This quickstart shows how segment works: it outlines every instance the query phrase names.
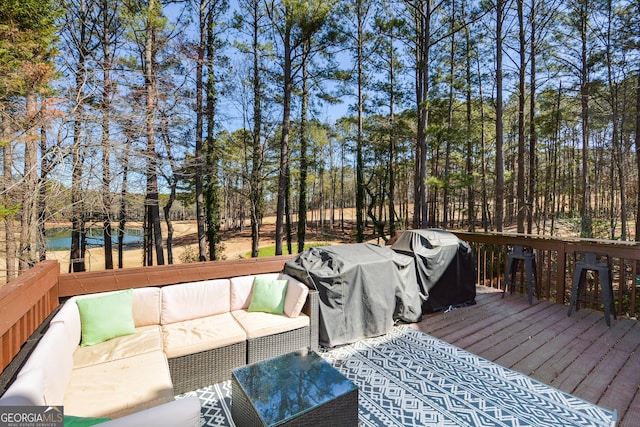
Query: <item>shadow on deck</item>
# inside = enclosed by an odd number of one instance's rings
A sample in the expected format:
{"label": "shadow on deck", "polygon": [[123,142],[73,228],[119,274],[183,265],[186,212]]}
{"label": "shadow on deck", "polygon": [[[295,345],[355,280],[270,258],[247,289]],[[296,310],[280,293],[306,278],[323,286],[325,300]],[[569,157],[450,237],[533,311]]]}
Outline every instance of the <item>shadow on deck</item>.
{"label": "shadow on deck", "polygon": [[527,375],[542,382],[608,409],[617,409],[619,426],[634,427],[640,425],[640,322],[628,319],[611,320],[611,327],[607,327],[602,313],[584,309],[572,313],[571,317],[567,317],[567,306],[534,299],[533,305],[529,305],[526,296],[507,293],[503,300],[501,291],[480,285],[477,289],[476,305],[425,315],[422,322],[412,325],[420,330],[501,365]]}

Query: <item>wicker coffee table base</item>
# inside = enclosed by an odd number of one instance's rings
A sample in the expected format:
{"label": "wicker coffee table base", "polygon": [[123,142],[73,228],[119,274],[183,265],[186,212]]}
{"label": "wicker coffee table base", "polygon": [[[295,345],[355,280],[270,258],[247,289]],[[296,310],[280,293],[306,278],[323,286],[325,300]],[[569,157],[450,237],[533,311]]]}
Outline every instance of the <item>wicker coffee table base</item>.
{"label": "wicker coffee table base", "polygon": [[[358,390],[356,389],[349,393],[336,398],[294,418],[282,422],[274,425],[281,426],[302,426],[302,425],[326,427],[337,427],[358,426]],[[238,383],[236,378],[232,375],[232,416],[234,421],[237,426],[249,427],[266,425],[260,418],[255,409]]]}

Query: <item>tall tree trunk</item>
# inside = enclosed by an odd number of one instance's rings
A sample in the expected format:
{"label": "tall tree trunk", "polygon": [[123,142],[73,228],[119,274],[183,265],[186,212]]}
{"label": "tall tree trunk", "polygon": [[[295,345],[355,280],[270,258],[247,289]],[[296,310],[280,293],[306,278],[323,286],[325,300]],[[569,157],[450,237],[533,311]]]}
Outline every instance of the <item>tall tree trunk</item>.
{"label": "tall tree trunk", "polygon": [[218,156],[215,138],[215,116],[217,96],[215,66],[216,46],[218,41],[214,31],[215,26],[214,17],[217,13],[218,2],[210,2],[207,20],[207,71],[206,94],[206,114],[207,124],[206,155],[205,162],[207,170],[206,177],[207,186],[205,192],[207,238],[209,242],[209,256],[211,260],[218,260],[222,257],[219,232],[221,219],[219,193],[220,185],[218,177]]}
{"label": "tall tree trunk", "polygon": [[285,208],[288,203],[289,167],[289,141],[291,122],[291,99],[293,87],[292,71],[291,32],[287,26],[286,32],[283,38],[284,47],[284,51],[283,99],[283,114],[281,130],[280,155],[280,163],[278,183],[277,208],[276,215],[276,242],[275,255],[282,255],[283,251],[282,247],[284,232]]}
{"label": "tall tree trunk", "polygon": [[536,44],[537,18],[536,14],[537,12],[536,0],[531,0],[531,4],[530,23],[531,27],[530,50],[530,93],[529,97],[530,105],[529,140],[530,138],[529,157],[529,184],[527,218],[527,233],[532,235],[532,230],[534,218],[533,212],[536,211],[534,204],[538,205],[536,194],[536,187],[538,171],[537,168],[537,138],[536,115],[536,62],[537,48]]}
{"label": "tall tree trunk", "polygon": [[591,202],[591,196],[588,164],[589,166],[589,84],[587,39],[589,30],[588,25],[588,0],[583,0],[580,4],[579,16],[580,20],[581,59],[580,66],[580,86],[582,137],[582,154],[581,185],[582,195],[580,212],[581,214],[581,237],[593,237]]}
{"label": "tall tree trunk", "polygon": [[20,235],[19,258],[20,271],[25,271],[34,266],[37,261],[36,250],[37,244],[36,240],[37,232],[37,179],[38,139],[35,133],[37,129],[36,122],[38,113],[36,95],[33,93],[28,93],[26,97],[26,118],[24,164],[24,174],[22,192],[21,231]]}
{"label": "tall tree trunk", "polygon": [[[346,204],[345,183],[345,149],[345,141],[341,141],[341,156],[340,179],[340,201],[341,199],[340,208],[340,215],[341,231],[345,232],[345,221],[344,216]],[[640,164],[640,157],[639,162]],[[640,224],[640,218],[639,221]]]}
{"label": "tall tree trunk", "polygon": [[195,183],[198,248],[198,261],[206,261],[206,243],[205,220],[205,213],[203,187],[204,158],[203,157],[203,122],[204,116],[203,93],[203,82],[204,62],[206,38],[206,11],[208,0],[200,0],[199,9],[199,41],[197,49],[196,74],[196,118],[195,141],[195,168],[196,170]]}
{"label": "tall tree trunk", "polygon": [[364,40],[365,22],[368,11],[368,2],[365,0],[356,0],[357,26],[357,47],[356,58],[358,95],[357,104],[358,111],[357,124],[356,153],[356,242],[363,242],[364,238],[365,218],[364,220],[365,198],[364,167],[363,151],[364,139],[363,121],[364,117]]}
{"label": "tall tree trunk", "polygon": [[557,114],[555,122],[556,128],[553,144],[554,149],[552,150],[553,158],[551,164],[553,172],[553,177],[552,182],[553,182],[551,206],[552,206],[551,231],[550,235],[554,235],[556,213],[561,211],[559,208],[554,210],[555,202],[559,201],[560,197],[557,197],[558,177],[558,150],[560,138],[561,103],[562,93],[562,82],[560,82],[556,101],[556,114]]}
{"label": "tall tree trunk", "polygon": [[293,253],[292,242],[293,237],[292,232],[292,214],[291,209],[292,205],[291,184],[291,179],[290,166],[288,163],[286,175],[287,177],[285,189],[285,229],[286,233],[287,253],[289,254]]}
{"label": "tall tree trunk", "polygon": [[39,248],[39,261],[44,261],[47,257],[46,222],[47,218],[47,180],[52,168],[52,162],[47,149],[47,128],[46,124],[47,116],[47,104],[46,99],[43,99],[40,111],[40,151],[41,155],[40,168],[40,178],[38,184],[38,238],[37,240]]}
{"label": "tall tree trunk", "polygon": [[451,23],[450,21],[451,40],[449,52],[449,88],[447,137],[445,143],[445,167],[444,174],[443,205],[443,220],[442,224],[445,229],[449,227],[450,220],[449,216],[450,206],[450,162],[452,146],[453,126],[454,96],[455,48],[456,48],[455,31],[455,2],[452,2]]}
{"label": "tall tree trunk", "polygon": [[9,210],[3,217],[5,236],[5,243],[6,255],[5,260],[6,278],[6,282],[8,282],[17,276],[16,244],[15,233],[16,235],[14,212],[18,204],[14,188],[13,167],[13,146],[11,142],[11,127],[7,121],[3,119],[2,124],[2,137],[7,143],[2,146],[3,156],[3,178],[2,183],[3,203]]}
{"label": "tall tree trunk", "polygon": [[110,185],[111,183],[111,163],[110,159],[111,153],[110,128],[111,114],[111,91],[112,83],[110,70],[113,65],[113,53],[111,50],[111,38],[110,27],[111,13],[108,0],[102,0],[101,15],[102,13],[102,27],[103,33],[101,42],[103,50],[103,88],[102,111],[102,189],[103,208],[104,210],[103,217],[103,234],[105,258],[105,269],[113,269],[112,233],[111,220],[111,206],[112,202]]}
{"label": "tall tree trunk", "polygon": [[[637,74],[636,78],[637,82],[636,87],[636,99],[635,136],[636,165],[638,172],[640,169],[640,66],[636,72]],[[640,242],[640,191],[637,192],[636,209],[635,240]],[[640,172],[637,175],[637,186],[640,190]],[[640,5],[639,3],[638,8],[640,13]]]}
{"label": "tall tree trunk", "polygon": [[431,0],[418,0],[414,6],[415,12],[416,38],[415,46],[416,52],[416,102],[418,114],[417,121],[417,132],[414,187],[414,217],[413,224],[414,228],[426,228],[428,224],[428,211],[426,182],[427,176],[427,130],[429,114],[429,54],[431,39]]}
{"label": "tall tree trunk", "polygon": [[250,183],[251,221],[251,235],[252,239],[251,252],[251,257],[258,257],[259,253],[259,228],[262,215],[263,203],[262,199],[263,189],[261,174],[263,159],[262,136],[262,88],[260,64],[259,29],[259,23],[260,15],[259,8],[260,0],[252,0],[251,4],[252,18],[252,53],[253,65],[252,69],[253,99],[253,124],[252,147],[252,159]]}
{"label": "tall tree trunk", "polygon": [[[481,69],[481,65],[478,52],[476,50],[476,59],[477,71],[479,78],[478,83],[479,81],[480,120],[481,128],[480,136],[481,140],[481,151],[480,155],[481,159],[486,159],[487,150],[486,150],[485,127],[485,115],[484,96]],[[481,194],[482,216],[482,221],[484,232],[488,231],[491,220],[487,190],[488,186],[487,179],[486,161],[482,161],[480,166],[481,168]]]}
{"label": "tall tree trunk", "polygon": [[495,217],[496,231],[503,232],[504,204],[504,168],[503,147],[504,143],[503,128],[503,81],[502,58],[503,54],[502,27],[504,15],[504,4],[503,0],[497,0],[496,5],[496,120],[496,150],[495,171],[496,175],[495,190]]}
{"label": "tall tree trunk", "polygon": [[128,190],[129,153],[130,142],[128,139],[124,151],[124,157],[122,161],[122,186],[120,196],[119,226],[118,229],[118,268],[124,268],[124,262],[123,258],[124,252],[124,238],[126,222],[126,198]]}
{"label": "tall tree trunk", "polygon": [[307,186],[308,164],[307,152],[308,148],[308,137],[307,122],[309,98],[308,82],[309,76],[307,66],[307,62],[309,51],[311,46],[309,42],[306,42],[303,47],[302,64],[302,97],[300,117],[300,171],[298,210],[298,226],[297,226],[298,250],[300,254],[304,249],[305,243],[307,216]]}
{"label": "tall tree trunk", "polygon": [[[612,142],[613,150],[613,154],[612,158],[615,162],[620,190],[621,240],[627,240],[626,207],[625,174],[622,143],[621,133],[619,123],[620,118],[619,111],[619,106],[618,85],[614,78],[613,71],[613,55],[612,48],[613,42],[612,37],[614,36],[612,26],[614,8],[612,0],[608,0],[607,5],[608,18],[607,22],[606,61],[607,70],[609,99],[611,107]],[[611,207],[612,211],[610,217],[612,222],[611,227],[611,239],[615,239],[615,228],[614,221],[615,215],[614,208],[614,204],[612,201]],[[615,193],[613,179],[611,185],[611,196],[613,202]]]}
{"label": "tall tree trunk", "polygon": [[146,135],[147,143],[146,147],[147,165],[146,175],[147,179],[147,206],[148,230],[147,234],[150,238],[148,241],[147,266],[153,265],[153,249],[156,249],[156,260],[158,265],[164,265],[164,253],[162,243],[162,234],[160,221],[157,170],[157,157],[155,147],[155,138],[156,96],[157,90],[155,46],[157,29],[156,28],[156,0],[149,0],[145,43],[145,49],[144,78],[146,98]]}
{"label": "tall tree trunk", "polygon": [[519,31],[519,65],[518,69],[519,73],[518,86],[518,134],[517,167],[518,168],[516,197],[517,199],[517,233],[524,233],[525,229],[525,220],[527,216],[527,206],[525,198],[525,182],[526,178],[525,163],[525,102],[526,98],[525,89],[526,46],[524,22],[524,0],[517,0],[517,8]]}
{"label": "tall tree trunk", "polygon": [[75,74],[75,108],[73,120],[72,164],[71,179],[71,240],[69,272],[81,272],[86,270],[84,258],[83,244],[84,238],[84,228],[82,187],[81,182],[83,178],[82,164],[84,160],[82,138],[85,98],[84,90],[86,82],[86,62],[88,54],[88,20],[85,2],[81,1],[80,6],[78,24],[77,45],[78,62]]}
{"label": "tall tree trunk", "polygon": [[389,234],[390,238],[394,237],[396,230],[395,196],[396,190],[395,180],[396,148],[396,143],[395,100],[395,52],[394,45],[395,35],[393,25],[391,29],[389,52],[389,62],[390,66],[389,73],[390,96],[389,103],[389,116],[390,124],[389,145],[388,169],[389,191],[388,198]]}
{"label": "tall tree trunk", "polygon": [[167,254],[167,261],[170,265],[174,263],[173,252],[173,236],[175,231],[171,217],[170,213],[173,206],[173,204],[176,199],[176,188],[178,183],[175,174],[172,174],[173,178],[170,183],[170,194],[166,204],[163,207],[164,217],[167,228],[167,236],[166,240]]}
{"label": "tall tree trunk", "polygon": [[[465,131],[466,147],[466,171],[468,183],[467,187],[468,223],[468,230],[472,232],[475,231],[475,223],[476,219],[475,206],[475,198],[473,160],[472,116],[472,88],[471,55],[471,39],[469,26],[465,26],[465,40],[466,78],[466,127]],[[465,2],[462,3],[463,11],[463,19],[466,19]]]}

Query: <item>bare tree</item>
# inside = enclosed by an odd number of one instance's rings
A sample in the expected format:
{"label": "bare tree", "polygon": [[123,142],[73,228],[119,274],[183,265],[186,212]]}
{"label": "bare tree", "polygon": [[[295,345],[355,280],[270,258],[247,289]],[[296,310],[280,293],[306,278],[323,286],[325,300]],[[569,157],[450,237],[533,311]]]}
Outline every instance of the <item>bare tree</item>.
{"label": "bare tree", "polygon": [[203,154],[203,131],[205,111],[203,101],[203,81],[205,54],[205,50],[207,42],[207,11],[209,0],[199,0],[198,5],[198,30],[199,38],[197,46],[196,73],[196,115],[195,138],[195,183],[196,205],[198,248],[198,257],[199,261],[206,261],[206,251],[205,210],[205,206],[203,188],[204,159]]}
{"label": "bare tree", "polygon": [[163,26],[161,5],[155,0],[148,0],[148,4],[143,9],[142,23],[144,30],[144,35],[141,47],[143,55],[144,92],[145,96],[145,128],[146,146],[145,150],[146,170],[146,265],[153,265],[153,253],[154,247],[156,252],[156,261],[158,265],[164,265],[164,254],[162,240],[162,233],[160,221],[156,143],[156,108],[158,84],[157,79],[157,70],[158,32]]}
{"label": "bare tree", "polygon": [[71,239],[69,272],[85,271],[85,208],[83,204],[82,188],[84,153],[86,143],[84,134],[86,117],[85,112],[88,95],[87,90],[88,73],[87,66],[92,52],[91,45],[94,36],[95,22],[91,19],[94,2],[81,0],[79,1],[70,1],[66,8],[66,28],[65,35],[68,49],[75,56],[74,61],[73,76],[75,85],[72,104],[73,138],[71,149],[71,160],[72,164],[71,177]]}
{"label": "bare tree", "polygon": [[[276,214],[276,256],[283,253],[282,242],[284,234],[284,227],[285,213],[289,213],[290,169],[290,147],[289,147],[291,127],[292,96],[294,87],[294,81],[301,69],[301,63],[299,62],[300,50],[304,44],[309,39],[322,28],[333,6],[333,2],[325,2],[317,0],[306,2],[296,0],[291,2],[286,1],[279,4],[272,2],[267,3],[267,12],[273,25],[278,40],[281,44],[282,52],[281,64],[283,73],[282,102],[283,108],[280,143],[280,162]],[[291,251],[291,234],[289,229],[287,233],[287,242]],[[290,220],[286,221],[290,228]]]}
{"label": "bare tree", "polygon": [[219,24],[219,19],[227,9],[228,5],[227,0],[211,0],[209,4],[207,14],[206,59],[207,70],[206,99],[207,136],[205,147],[205,161],[207,172],[205,176],[206,189],[205,194],[207,235],[209,246],[209,258],[214,261],[222,258],[222,252],[221,239],[219,234],[221,219],[221,210],[219,193],[220,187],[218,175],[220,150],[215,138],[216,118],[216,111],[218,99],[217,83],[224,71],[218,70],[218,55],[223,43],[219,34],[228,26]]}
{"label": "bare tree", "polygon": [[496,30],[495,34],[496,42],[496,98],[495,102],[496,118],[496,141],[495,172],[496,176],[495,181],[495,218],[496,230],[499,232],[503,231],[504,205],[504,137],[503,114],[503,68],[502,64],[503,56],[503,33],[502,28],[504,16],[504,2],[501,0],[496,0]]}

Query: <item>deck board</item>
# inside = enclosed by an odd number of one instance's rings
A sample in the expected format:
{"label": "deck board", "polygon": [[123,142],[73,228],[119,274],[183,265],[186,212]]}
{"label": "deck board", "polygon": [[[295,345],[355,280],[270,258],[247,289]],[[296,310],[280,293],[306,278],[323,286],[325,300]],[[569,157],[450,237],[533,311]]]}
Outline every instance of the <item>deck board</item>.
{"label": "deck board", "polygon": [[414,327],[492,361],[601,406],[618,411],[619,426],[628,427],[640,425],[640,322],[630,319],[611,319],[611,327],[607,327],[602,313],[585,309],[575,310],[569,318],[565,306],[535,299],[530,306],[525,295],[507,294],[502,299],[502,292],[480,285],[477,289],[476,305],[428,314]]}

